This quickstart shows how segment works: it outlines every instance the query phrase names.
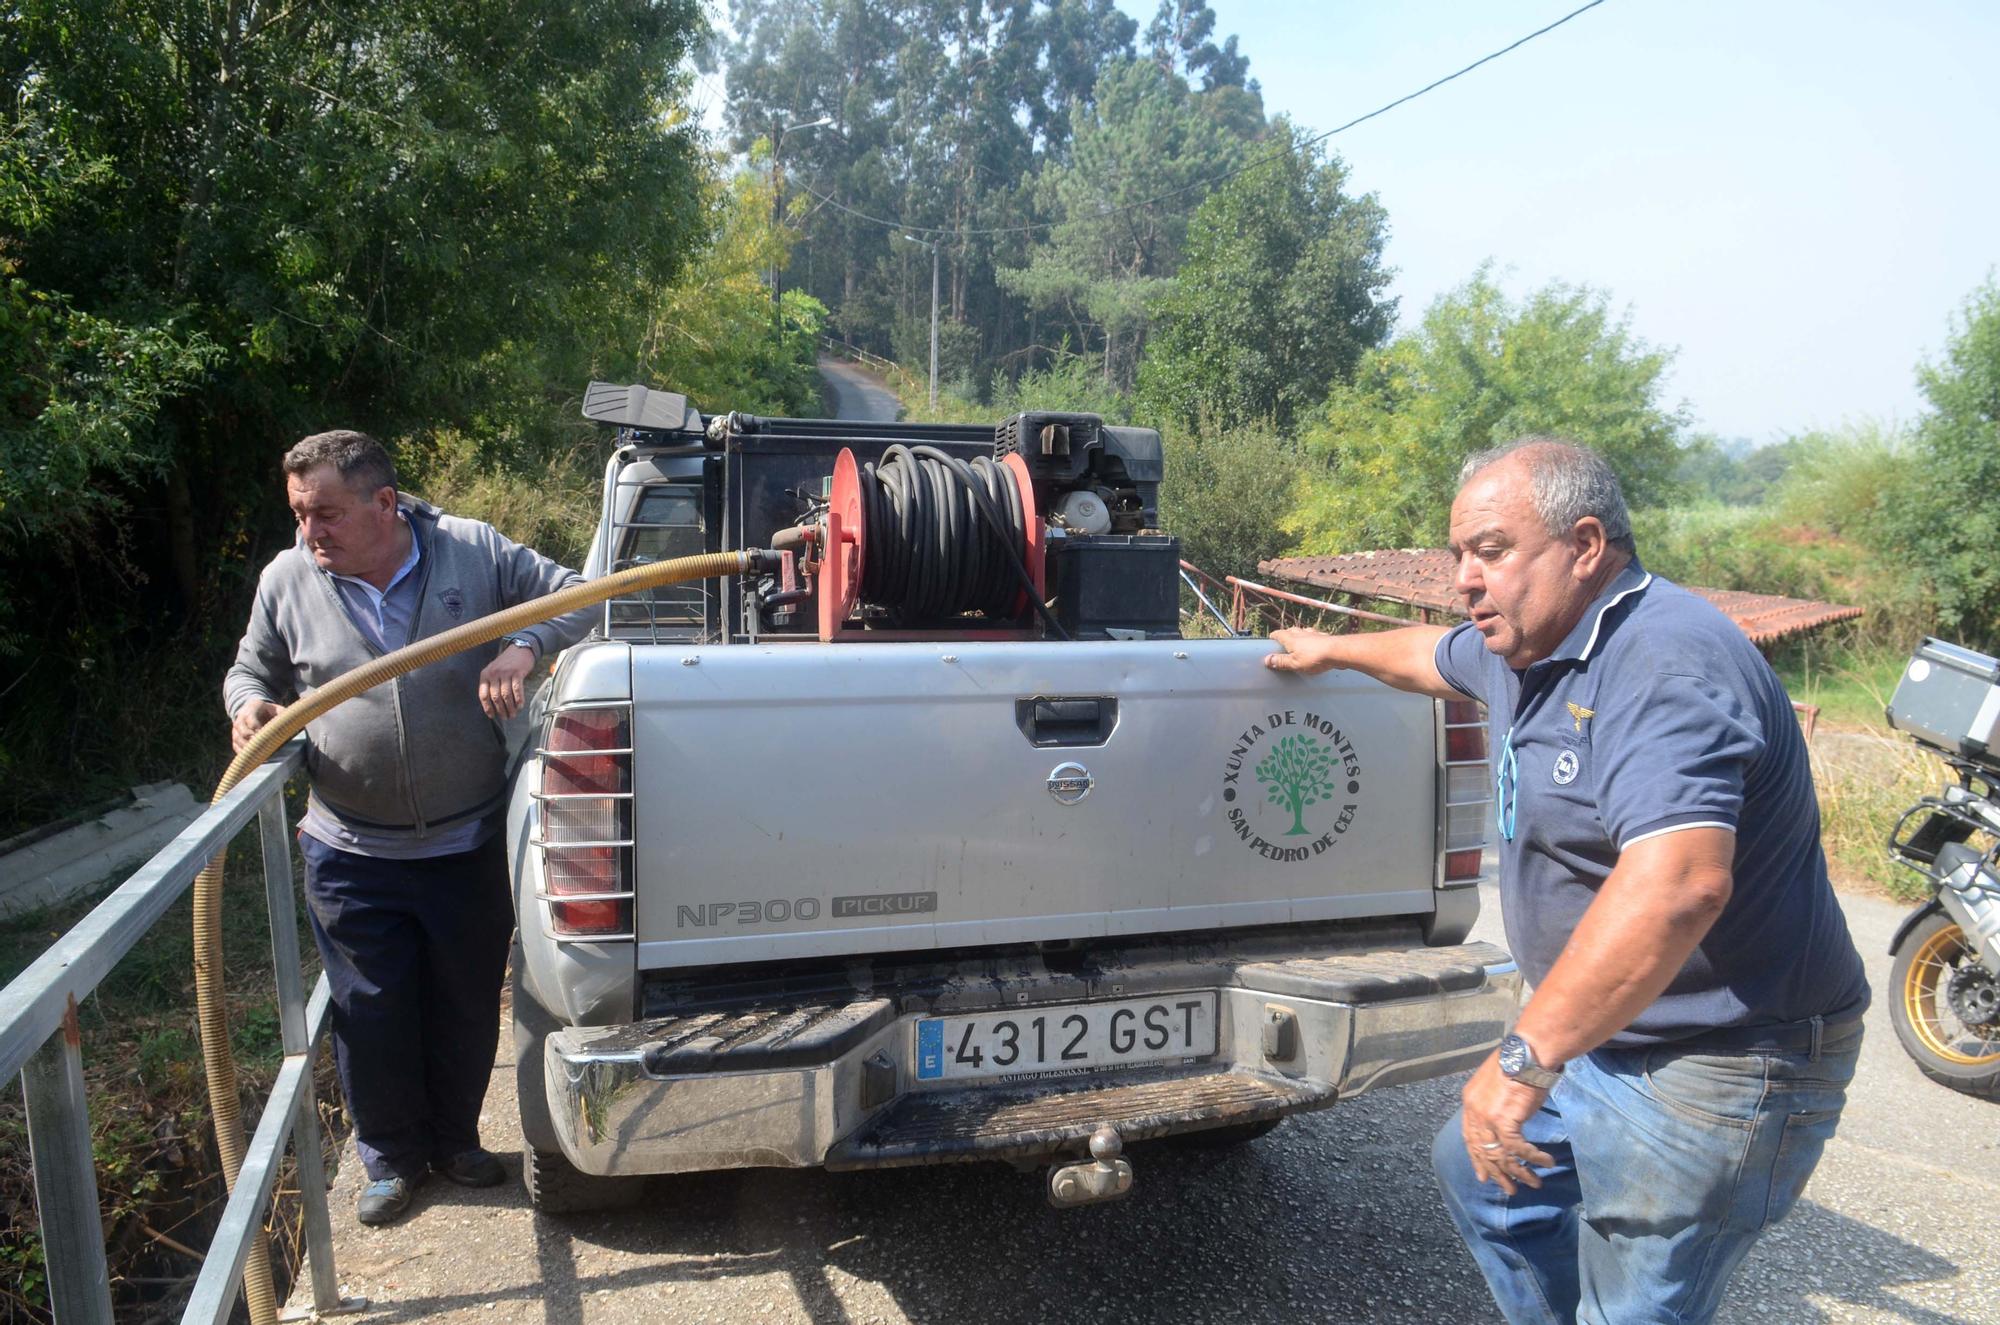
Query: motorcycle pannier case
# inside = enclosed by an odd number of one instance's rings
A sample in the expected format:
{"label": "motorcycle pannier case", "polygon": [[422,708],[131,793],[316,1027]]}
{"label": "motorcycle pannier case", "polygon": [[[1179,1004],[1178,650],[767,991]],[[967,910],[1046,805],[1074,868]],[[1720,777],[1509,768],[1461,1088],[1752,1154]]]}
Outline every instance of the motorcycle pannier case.
{"label": "motorcycle pannier case", "polygon": [[1995,745],[2000,743],[2000,661],[1967,648],[1928,637],[1913,655],[1897,685],[1885,714],[1890,726],[1953,754],[1987,764],[2000,757]]}

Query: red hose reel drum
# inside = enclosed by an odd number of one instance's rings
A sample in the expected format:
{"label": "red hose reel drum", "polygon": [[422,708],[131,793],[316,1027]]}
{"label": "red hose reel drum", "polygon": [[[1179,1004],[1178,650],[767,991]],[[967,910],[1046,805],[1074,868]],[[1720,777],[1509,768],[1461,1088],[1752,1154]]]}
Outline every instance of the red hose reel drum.
{"label": "red hose reel drum", "polygon": [[[843,448],[834,462],[817,588],[820,640],[827,641],[861,636],[860,627],[850,625],[860,602],[859,592],[868,534],[862,512],[860,467],[851,449]],[[1010,453],[998,460],[1015,478],[1026,545],[1025,565],[1039,601],[1047,598],[1042,529],[1028,466],[1019,454]],[[999,626],[993,631],[973,632],[966,637],[991,638],[1028,638],[1035,632]],[[1017,621],[1032,609],[1026,593],[1018,596],[1014,609]],[[887,632],[865,632],[873,638],[886,638]]]}

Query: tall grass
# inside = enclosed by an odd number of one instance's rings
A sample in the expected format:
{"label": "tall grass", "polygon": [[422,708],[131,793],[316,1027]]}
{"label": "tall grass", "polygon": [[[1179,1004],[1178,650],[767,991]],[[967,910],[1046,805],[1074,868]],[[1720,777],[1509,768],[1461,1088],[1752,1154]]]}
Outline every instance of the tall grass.
{"label": "tall grass", "polygon": [[1887,849],[1888,836],[1901,815],[1921,797],[1939,790],[1950,779],[1945,765],[1908,739],[1838,731],[1819,733],[1812,744],[1811,758],[1821,810],[1822,840],[1836,885],[1878,890],[1899,901],[1918,901],[1929,888],[1918,873],[1892,860]]}

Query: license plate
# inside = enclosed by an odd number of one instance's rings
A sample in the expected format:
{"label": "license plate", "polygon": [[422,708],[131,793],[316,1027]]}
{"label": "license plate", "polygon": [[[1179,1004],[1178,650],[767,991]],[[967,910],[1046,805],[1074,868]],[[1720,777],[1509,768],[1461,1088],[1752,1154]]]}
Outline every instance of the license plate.
{"label": "license plate", "polygon": [[1211,991],[1078,1005],[1028,1008],[1007,1012],[924,1019],[917,1022],[917,1078],[926,1081],[1059,1073],[1210,1056],[1217,1050],[1217,995]]}

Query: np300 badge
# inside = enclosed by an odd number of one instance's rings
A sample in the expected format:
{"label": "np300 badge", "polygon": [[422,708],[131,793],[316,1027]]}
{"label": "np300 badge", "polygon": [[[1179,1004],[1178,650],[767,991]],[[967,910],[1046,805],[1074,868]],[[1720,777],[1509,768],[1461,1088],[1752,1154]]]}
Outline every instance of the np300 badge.
{"label": "np300 badge", "polygon": [[1066,805],[1078,803],[1088,795],[1094,785],[1094,779],[1085,767],[1076,762],[1066,762],[1053,769],[1047,778],[1047,787],[1051,796],[1059,802]]}

